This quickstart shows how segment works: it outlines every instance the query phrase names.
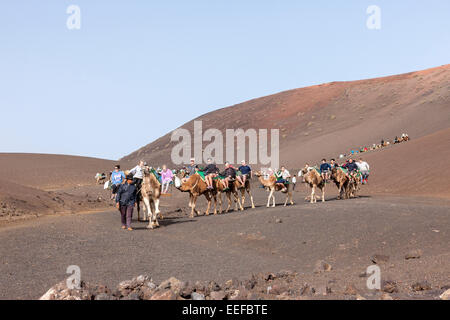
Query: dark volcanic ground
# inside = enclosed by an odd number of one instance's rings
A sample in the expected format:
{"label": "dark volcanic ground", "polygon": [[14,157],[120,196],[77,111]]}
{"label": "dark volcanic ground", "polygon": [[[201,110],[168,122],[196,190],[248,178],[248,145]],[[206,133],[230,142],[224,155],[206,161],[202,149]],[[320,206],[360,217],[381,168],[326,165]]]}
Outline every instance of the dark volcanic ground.
{"label": "dark volcanic ground", "polygon": [[[146,222],[134,222],[135,232],[121,231],[118,211],[60,216],[50,216],[4,227],[0,231],[0,299],[37,299],[52,286],[66,278],[65,269],[70,265],[80,265],[83,280],[99,282],[114,288],[118,282],[143,274],[151,275],[156,282],[174,276],[182,280],[211,280],[222,281],[233,278],[248,278],[252,273],[288,270],[298,271],[305,281],[317,286],[327,282],[333,283],[334,298],[341,298],[346,285],[352,284],[364,293],[366,278],[359,277],[371,263],[371,257],[377,254],[390,257],[380,264],[383,280],[393,280],[405,288],[418,281],[427,281],[435,291],[450,283],[450,225],[449,204],[448,200],[427,200],[416,198],[363,197],[344,201],[334,200],[334,194],[330,194],[326,203],[309,204],[303,201],[306,190],[302,185],[299,192],[295,192],[296,205],[287,207],[265,208],[266,196],[262,189],[255,189],[258,208],[216,216],[188,218],[185,212],[176,212],[176,208],[187,208],[187,195],[177,192],[162,200],[162,211],[168,215],[159,229],[152,231],[145,229]],[[327,273],[313,274],[317,260],[323,260],[332,265],[333,270]],[[405,254],[416,249],[423,250],[420,259],[405,260]],[[276,202],[281,203],[282,197],[278,193]]]}

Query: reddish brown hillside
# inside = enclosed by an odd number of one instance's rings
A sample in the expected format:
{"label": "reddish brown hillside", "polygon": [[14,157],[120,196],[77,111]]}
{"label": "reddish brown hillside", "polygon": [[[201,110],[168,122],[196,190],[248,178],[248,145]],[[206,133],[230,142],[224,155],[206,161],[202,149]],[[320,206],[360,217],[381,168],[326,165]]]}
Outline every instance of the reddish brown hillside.
{"label": "reddish brown hillside", "polygon": [[115,162],[108,160],[74,156],[43,154],[30,154],[0,153],[0,173],[1,179],[12,181],[18,184],[43,189],[61,189],[65,187],[71,187],[79,185],[93,184],[96,172],[106,172],[112,169]]}
{"label": "reddish brown hillside", "polygon": [[[378,142],[383,138],[392,140],[394,136],[406,131],[414,140],[447,128],[450,122],[450,64],[441,67],[395,76],[350,82],[336,82],[315,86],[292,90],[253,100],[206,114],[196,120],[203,120],[203,131],[209,128],[217,128],[223,132],[227,129],[249,128],[260,129],[280,129],[280,161],[291,167],[298,167],[308,161],[314,162],[323,157],[330,157],[347,151],[351,148]],[[170,152],[175,143],[170,142],[170,133],[121,159],[134,162],[142,158],[157,166],[163,163],[171,164]],[[181,126],[193,132],[193,120]]]}
{"label": "reddish brown hillside", "polygon": [[393,146],[364,156],[370,164],[372,169],[368,191],[372,192],[390,194],[402,194],[428,196],[450,197],[450,172],[447,168],[449,163],[450,155],[450,129],[446,129],[419,139]]}

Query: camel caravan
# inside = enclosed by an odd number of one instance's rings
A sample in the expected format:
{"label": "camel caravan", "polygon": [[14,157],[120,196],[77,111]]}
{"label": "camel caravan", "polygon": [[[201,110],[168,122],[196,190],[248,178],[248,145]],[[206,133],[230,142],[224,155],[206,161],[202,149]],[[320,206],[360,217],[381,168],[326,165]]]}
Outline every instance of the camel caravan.
{"label": "camel caravan", "polygon": [[[222,173],[212,159],[208,159],[206,166],[202,167],[195,164],[195,160],[191,159],[190,165],[179,170],[170,170],[164,165],[163,169],[150,167],[144,160],[132,169],[121,172],[119,165],[115,166],[114,171],[110,173],[109,180],[105,184],[105,189],[111,190],[111,199],[116,201],[116,205],[121,213],[122,228],[132,230],[131,225],[133,210],[136,206],[138,221],[149,221],[147,229],[153,229],[159,227],[159,220],[164,219],[159,207],[161,196],[168,195],[169,186],[189,196],[188,206],[190,210],[190,219],[202,215],[196,206],[198,198],[204,196],[208,204],[203,214],[208,216],[211,212],[215,215],[229,212],[234,205],[234,212],[244,211],[244,207],[247,195],[250,201],[251,208],[255,209],[255,205],[252,193],[253,177],[257,177],[258,187],[265,189],[268,195],[266,207],[276,207],[275,194],[284,194],[284,206],[294,205],[293,194],[296,183],[296,174],[292,177],[287,169],[282,165],[279,171],[268,168],[262,168],[258,171],[253,171],[243,160],[238,168],[234,168],[230,163],[226,162]],[[318,198],[325,203],[325,189],[328,184],[335,184],[338,190],[338,199],[348,199],[356,197],[361,185],[367,183],[369,172],[369,165],[361,159],[357,162],[350,159],[340,166],[333,158],[328,164],[324,158],[321,165],[312,167],[308,164],[298,172],[298,178],[302,177],[302,182],[311,188],[311,193],[304,199],[312,204],[316,203]],[[223,195],[227,205],[223,209]],[[141,204],[143,211],[143,219],[141,220]]]}

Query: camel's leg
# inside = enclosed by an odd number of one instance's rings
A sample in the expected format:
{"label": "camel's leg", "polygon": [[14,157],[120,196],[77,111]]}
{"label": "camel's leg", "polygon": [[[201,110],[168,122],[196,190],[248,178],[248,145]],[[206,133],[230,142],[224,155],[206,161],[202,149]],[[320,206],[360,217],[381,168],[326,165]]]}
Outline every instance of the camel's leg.
{"label": "camel's leg", "polygon": [[271,189],[269,194],[267,203],[267,207],[270,207],[270,201],[274,191],[272,190],[274,189]]}
{"label": "camel's leg", "polygon": [[314,203],[315,201],[315,187],[313,184],[311,192],[311,198],[310,203]]}
{"label": "camel's leg", "polygon": [[289,196],[289,192],[287,192],[286,195],[284,206],[287,206],[287,204]]}
{"label": "camel's leg", "polygon": [[215,194],[213,195],[214,205],[214,215],[218,214],[217,213],[217,194]]}
{"label": "camel's leg", "polygon": [[149,229],[153,229],[153,225],[152,221],[153,215],[150,205],[150,201],[149,197],[143,197],[143,200],[144,204],[148,211],[149,215],[149,223],[147,227]]}
{"label": "camel's leg", "polygon": [[231,193],[230,192],[226,192],[226,197],[228,201],[228,205],[226,211],[224,212],[228,213],[232,205]]}
{"label": "camel's leg", "polygon": [[195,209],[197,197],[198,196],[192,195],[192,200],[191,213],[190,217],[193,218],[194,218],[194,212],[196,212]]}
{"label": "camel's leg", "polygon": [[247,192],[249,195],[251,203],[251,208],[253,208],[254,210],[255,207],[252,194],[250,189],[248,189]]}
{"label": "camel's leg", "polygon": [[192,208],[192,194],[189,194],[189,205],[188,203],[189,208]]}
{"label": "camel's leg", "polygon": [[222,195],[219,191],[217,194],[217,200],[219,204],[219,208],[218,213],[221,214],[222,212]]}
{"label": "camel's leg", "polygon": [[235,199],[235,203],[237,199],[236,210],[237,211],[238,207],[237,209],[237,204],[238,204],[241,211],[245,210],[244,209],[242,204],[241,203],[240,198],[238,192],[236,192],[235,194],[234,192]]}
{"label": "camel's leg", "polygon": [[138,222],[141,221],[140,218],[140,201],[138,198],[136,201],[137,216],[137,220]]}
{"label": "camel's leg", "polygon": [[272,200],[273,204],[272,207],[275,207],[276,206],[275,191],[275,189],[272,194]]}
{"label": "camel's leg", "polygon": [[207,204],[208,202],[207,207],[205,213],[206,216],[208,216],[210,211],[211,203],[211,197],[209,193],[205,193],[205,196],[207,200]]}
{"label": "camel's leg", "polygon": [[290,204],[293,205],[294,205],[293,199],[293,195],[292,192],[293,191],[289,192],[290,200]]}
{"label": "camel's leg", "polygon": [[160,213],[159,206],[159,199],[157,199],[159,198],[155,199],[155,208],[156,214],[159,214]]}
{"label": "camel's leg", "polygon": [[322,188],[322,202],[325,202],[325,184]]}
{"label": "camel's leg", "polygon": [[151,200],[154,200],[150,202],[150,204],[152,215],[152,219],[153,223],[152,224],[157,227],[159,227],[158,216],[156,213],[156,207],[154,199]]}
{"label": "camel's leg", "polygon": [[241,200],[242,198],[241,202],[243,207],[244,207],[245,199],[245,192],[246,192],[245,188],[241,189],[240,188],[241,196]]}

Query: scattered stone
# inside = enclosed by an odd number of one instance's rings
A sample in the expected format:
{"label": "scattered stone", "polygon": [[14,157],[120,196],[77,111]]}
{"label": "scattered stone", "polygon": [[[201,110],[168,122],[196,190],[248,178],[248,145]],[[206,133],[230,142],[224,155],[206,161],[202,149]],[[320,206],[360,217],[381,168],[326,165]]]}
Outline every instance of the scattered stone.
{"label": "scattered stone", "polygon": [[420,250],[413,250],[409,252],[405,255],[405,259],[407,260],[414,259],[419,259],[422,255],[422,251]]}
{"label": "scattered stone", "polygon": [[392,296],[391,296],[387,293],[383,293],[380,299],[383,300],[393,300]]}
{"label": "scattered stone", "polygon": [[95,296],[95,300],[113,300],[112,296],[105,293],[101,293]]}
{"label": "scattered stone", "polygon": [[194,292],[191,294],[192,300],[205,300],[205,295],[195,292]]}
{"label": "scattered stone", "polygon": [[398,292],[398,290],[397,283],[394,281],[384,281],[382,285],[382,291],[388,293],[394,293]]}
{"label": "scattered stone", "polygon": [[357,291],[358,292],[356,288],[353,284],[349,284],[351,285],[347,285],[345,290],[344,291],[344,295],[357,295]]}
{"label": "scattered stone", "polygon": [[450,300],[450,289],[447,290],[440,295],[440,299],[443,300]]}
{"label": "scattered stone", "polygon": [[240,293],[240,290],[236,290],[238,289],[234,290],[230,296],[229,295],[230,300],[235,300],[239,297]]}
{"label": "scattered stone", "polygon": [[265,277],[265,280],[268,281],[276,279],[276,275],[272,273],[268,273]]}
{"label": "scattered stone", "polygon": [[423,291],[430,290],[432,289],[430,284],[426,281],[422,281],[424,282],[418,282],[414,283],[411,287],[414,291]]}
{"label": "scattered stone", "polygon": [[[122,299],[123,300],[140,300],[140,294],[137,292],[132,292],[127,296]],[[166,300],[171,300],[169,299],[163,299]]]}
{"label": "scattered stone", "polygon": [[275,222],[278,223],[282,223],[282,219],[278,218],[278,220],[277,218]]}
{"label": "scattered stone", "polygon": [[389,260],[389,256],[385,255],[383,255],[375,254],[375,255],[371,257],[371,261],[375,264],[385,263]]}
{"label": "scattered stone", "polygon": [[356,296],[356,300],[368,300],[366,298],[358,294]]}
{"label": "scattered stone", "polygon": [[332,266],[326,262],[321,260],[319,261],[317,261],[315,266],[314,273],[318,274],[319,273],[324,272],[322,271],[328,272],[332,270]]}
{"label": "scattered stone", "polygon": [[170,289],[176,293],[177,294],[182,290],[185,285],[183,282],[174,277],[172,277],[167,280],[163,281],[157,288],[159,290]]}
{"label": "scattered stone", "polygon": [[318,295],[325,296],[331,294],[332,292],[331,288],[329,286],[323,285],[325,286],[320,286],[316,288],[315,294]]}
{"label": "scattered stone", "polygon": [[221,289],[220,285],[215,282],[216,281],[211,281],[208,285],[208,289],[213,292],[216,291],[220,291]]}
{"label": "scattered stone", "polygon": [[226,297],[227,296],[225,292],[223,291],[214,291],[212,292],[211,292],[210,296],[211,300],[224,300]]}
{"label": "scattered stone", "polygon": [[176,300],[177,296],[176,295],[173,291],[169,290],[165,290],[163,291],[158,291],[149,299],[152,300]]}
{"label": "scattered stone", "polygon": [[305,296],[310,295],[314,292],[312,292],[312,289],[306,282],[300,290],[300,295]]}
{"label": "scattered stone", "polygon": [[270,291],[270,294],[277,295],[283,294],[282,293],[287,291],[289,289],[285,286],[277,283],[273,285]]}

